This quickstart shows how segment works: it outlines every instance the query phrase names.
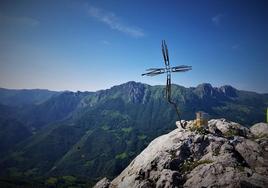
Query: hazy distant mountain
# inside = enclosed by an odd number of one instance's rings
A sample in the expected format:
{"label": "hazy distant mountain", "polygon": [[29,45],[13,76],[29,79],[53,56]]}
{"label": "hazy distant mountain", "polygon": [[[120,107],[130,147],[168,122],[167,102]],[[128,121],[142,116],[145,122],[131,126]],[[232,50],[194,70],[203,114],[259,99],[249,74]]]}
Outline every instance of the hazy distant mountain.
{"label": "hazy distant mountain", "polygon": [[35,104],[39,104],[45,101],[51,97],[56,94],[58,94],[61,92],[52,91],[41,89],[24,89],[20,90],[16,89],[8,89],[0,88],[0,104],[8,105],[13,106],[18,106]]}
{"label": "hazy distant mountain", "polygon": [[[0,117],[8,120],[0,121],[1,134],[11,134],[13,138],[15,132],[21,132],[20,139],[11,142],[10,147],[6,144],[0,148],[5,151],[5,157],[0,160],[0,176],[5,177],[25,177],[29,178],[71,175],[93,180],[104,176],[112,178],[120,173],[137,154],[144,149],[152,139],[175,128],[176,115],[174,109],[169,105],[164,97],[164,86],[154,86],[133,82],[127,83],[104,90],[93,92],[71,92],[55,93],[42,101],[40,97],[38,102],[33,102],[29,105],[18,108],[13,104],[0,106]],[[187,88],[176,85],[172,85],[172,97],[179,104],[183,119],[194,119],[196,111],[202,110],[208,112],[212,118],[224,117],[228,119],[248,126],[265,120],[265,110],[268,105],[268,95],[238,90],[230,86],[223,86],[217,89],[208,84],[202,84],[194,88]],[[14,127],[19,130],[19,128],[25,129],[25,133],[18,131],[13,131]],[[1,143],[9,143],[6,139],[11,139],[3,137]],[[4,113],[9,114],[9,119],[5,118]]]}

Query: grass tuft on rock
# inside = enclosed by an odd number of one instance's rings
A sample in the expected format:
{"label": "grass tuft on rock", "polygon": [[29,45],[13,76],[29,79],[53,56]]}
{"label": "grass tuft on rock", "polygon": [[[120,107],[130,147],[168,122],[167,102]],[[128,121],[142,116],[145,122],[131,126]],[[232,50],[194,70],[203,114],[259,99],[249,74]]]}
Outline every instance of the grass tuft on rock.
{"label": "grass tuft on rock", "polygon": [[190,131],[193,132],[195,132],[199,134],[204,135],[208,134],[208,132],[205,128],[201,126],[202,127],[196,126],[192,126],[194,127],[190,127]]}
{"label": "grass tuft on rock", "polygon": [[211,160],[200,160],[198,161],[187,161],[181,166],[180,171],[183,173],[189,172],[191,171],[198,166],[204,164],[209,164],[214,162]]}
{"label": "grass tuft on rock", "polygon": [[239,134],[238,130],[233,129],[229,129],[228,131],[224,133],[224,135],[227,139],[228,138],[235,136],[239,136]]}

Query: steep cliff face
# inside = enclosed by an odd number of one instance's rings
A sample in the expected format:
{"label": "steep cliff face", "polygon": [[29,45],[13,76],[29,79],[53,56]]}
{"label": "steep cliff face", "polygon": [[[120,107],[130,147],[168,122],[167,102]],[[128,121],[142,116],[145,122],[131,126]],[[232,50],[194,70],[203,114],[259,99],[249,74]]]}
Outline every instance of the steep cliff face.
{"label": "steep cliff face", "polygon": [[178,128],[167,134],[159,137],[152,141],[129,165],[120,175],[110,182],[106,177],[95,185],[96,188],[101,187],[142,187],[146,188],[153,187],[266,187],[268,184],[268,132],[265,133],[267,124],[257,124],[253,126],[251,130],[237,123],[228,121],[224,119],[214,119],[209,121],[208,129],[197,129],[193,127],[193,122],[189,121],[186,129]]}

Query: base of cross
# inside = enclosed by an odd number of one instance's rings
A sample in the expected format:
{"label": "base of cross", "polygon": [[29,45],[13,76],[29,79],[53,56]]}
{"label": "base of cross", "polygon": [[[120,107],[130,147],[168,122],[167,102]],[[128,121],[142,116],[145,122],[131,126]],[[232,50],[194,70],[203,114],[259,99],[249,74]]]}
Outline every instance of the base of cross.
{"label": "base of cross", "polygon": [[182,129],[186,129],[187,123],[187,121],[183,120],[179,121],[176,121],[176,126],[181,129],[182,127]]}

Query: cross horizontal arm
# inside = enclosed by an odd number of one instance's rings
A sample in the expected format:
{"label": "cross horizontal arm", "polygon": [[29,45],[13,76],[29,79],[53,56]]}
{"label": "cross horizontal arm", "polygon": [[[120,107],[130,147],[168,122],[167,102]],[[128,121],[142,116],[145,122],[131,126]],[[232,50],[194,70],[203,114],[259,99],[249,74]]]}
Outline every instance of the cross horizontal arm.
{"label": "cross horizontal arm", "polygon": [[185,72],[190,70],[193,68],[190,66],[183,65],[181,66],[172,67],[171,70],[173,72]]}
{"label": "cross horizontal arm", "polygon": [[158,69],[142,74],[143,77],[145,75],[150,76],[154,76],[160,74],[162,74],[166,72],[165,69]]}
{"label": "cross horizontal arm", "polygon": [[146,69],[146,71],[151,71],[164,70],[166,68],[148,68],[150,69]]}
{"label": "cross horizontal arm", "polygon": [[192,66],[184,65],[178,65],[180,66],[175,66],[171,68],[177,69],[182,68],[192,68]]}

